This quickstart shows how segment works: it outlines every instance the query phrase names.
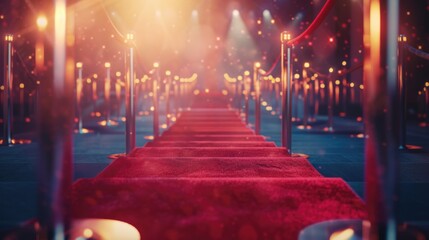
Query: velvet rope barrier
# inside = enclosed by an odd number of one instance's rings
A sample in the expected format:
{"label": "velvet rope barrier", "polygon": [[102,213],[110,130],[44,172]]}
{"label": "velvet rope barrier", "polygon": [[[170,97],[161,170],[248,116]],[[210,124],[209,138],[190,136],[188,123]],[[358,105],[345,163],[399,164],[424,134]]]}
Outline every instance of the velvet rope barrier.
{"label": "velvet rope barrier", "polygon": [[259,70],[259,74],[263,76],[267,76],[271,74],[279,62],[280,60],[281,55],[278,55],[278,56],[275,61],[271,67],[268,71],[264,71],[261,69]]}
{"label": "velvet rope barrier", "polygon": [[287,44],[290,45],[298,44],[302,39],[309,35],[317,29],[323,21],[330,11],[335,3],[335,0],[327,0],[325,4],[322,8],[321,10],[313,21],[306,30],[296,37],[288,41]]}
{"label": "velvet rope barrier", "polygon": [[404,45],[407,49],[407,50],[415,55],[424,59],[429,60],[429,53],[427,53],[418,49],[415,48],[407,44],[405,45]]}
{"label": "velvet rope barrier", "polygon": [[[359,63],[359,64],[353,66],[348,69],[344,70],[346,71],[342,71],[339,73],[335,74],[331,74],[330,76],[333,77],[340,77],[353,72],[357,70],[362,68],[363,67],[363,63]],[[326,78],[330,77],[329,76],[330,75],[326,74],[319,72],[316,70],[312,68],[309,68],[310,71],[314,73],[316,73],[321,77]]]}

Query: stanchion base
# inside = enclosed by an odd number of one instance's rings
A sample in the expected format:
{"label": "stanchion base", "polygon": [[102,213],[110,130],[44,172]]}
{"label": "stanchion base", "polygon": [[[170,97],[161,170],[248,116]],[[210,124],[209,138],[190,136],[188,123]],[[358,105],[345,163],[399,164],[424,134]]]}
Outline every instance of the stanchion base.
{"label": "stanchion base", "polygon": [[297,129],[302,130],[310,130],[313,128],[309,125],[305,126],[306,125],[299,125],[298,124]]}
{"label": "stanchion base", "polygon": [[291,156],[292,157],[307,158],[309,158],[309,155],[301,153],[292,153]]}
{"label": "stanchion base", "polygon": [[412,145],[404,145],[406,146],[401,146],[400,145],[399,150],[410,151],[420,151],[424,148],[422,146]]}
{"label": "stanchion base", "polygon": [[113,159],[114,160],[121,157],[124,157],[128,154],[124,153],[115,153],[117,154],[112,154],[108,156],[109,159]]}
{"label": "stanchion base", "polygon": [[28,139],[12,139],[10,143],[8,143],[1,139],[0,141],[0,145],[3,146],[8,146],[10,147],[15,145],[30,144],[32,143],[32,141]]}
{"label": "stanchion base", "polygon": [[330,132],[330,133],[334,132],[334,128],[332,127],[326,127],[322,129],[324,130],[322,131],[326,132]]}
{"label": "stanchion base", "polygon": [[[92,239],[107,240],[124,239],[137,240],[141,239],[140,233],[138,231],[135,227],[128,223],[117,220],[109,219],[82,218],[84,219],[73,219],[71,226],[68,232],[63,232],[67,240],[68,239]],[[11,229],[10,231],[6,232],[5,239],[40,239],[42,234],[39,229],[41,224],[34,220],[33,221],[26,223],[22,226],[15,229]]]}
{"label": "stanchion base", "polygon": [[113,126],[117,126],[120,124],[116,121],[110,120],[104,120],[97,123],[97,124],[101,126],[108,126],[106,127]]}
{"label": "stanchion base", "polygon": [[89,114],[91,115],[89,116],[98,118],[102,116],[101,112],[95,111],[94,111]]}
{"label": "stanchion base", "polygon": [[[368,236],[370,224],[365,221],[357,219],[340,219],[336,220],[325,221],[308,226],[302,230],[299,235],[299,240],[311,240],[316,239],[321,240],[336,239],[359,240],[365,239],[369,239]],[[407,225],[400,225],[397,229],[398,235],[396,240],[414,240],[425,239],[425,236],[419,231]]]}
{"label": "stanchion base", "polygon": [[294,122],[300,122],[301,120],[301,119],[296,117],[292,117],[291,121]]}
{"label": "stanchion base", "polygon": [[74,133],[79,134],[87,134],[92,133],[95,131],[91,130],[84,128],[83,128],[80,130],[78,129],[74,130]]}

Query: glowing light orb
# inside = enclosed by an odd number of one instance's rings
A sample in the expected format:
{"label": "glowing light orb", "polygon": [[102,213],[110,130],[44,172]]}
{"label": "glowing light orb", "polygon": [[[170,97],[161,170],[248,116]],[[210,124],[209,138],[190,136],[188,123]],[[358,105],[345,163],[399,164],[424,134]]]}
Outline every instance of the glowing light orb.
{"label": "glowing light orb", "polygon": [[232,11],[232,13],[234,17],[238,17],[240,15],[239,11],[235,9],[235,10]]}

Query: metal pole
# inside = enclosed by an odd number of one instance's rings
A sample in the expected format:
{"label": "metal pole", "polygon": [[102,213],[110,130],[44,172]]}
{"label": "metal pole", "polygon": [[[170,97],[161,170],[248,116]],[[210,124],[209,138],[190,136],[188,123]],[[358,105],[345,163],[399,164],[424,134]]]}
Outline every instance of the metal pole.
{"label": "metal pole", "polygon": [[333,132],[333,120],[334,96],[334,88],[333,83],[332,76],[329,76],[329,97],[328,102],[329,100],[328,107],[328,126],[327,131],[332,132]]}
{"label": "metal pole", "polygon": [[81,105],[82,95],[83,87],[82,70],[82,66],[83,66],[81,62],[75,63],[78,70],[78,76],[76,84],[76,99],[78,122],[78,133],[82,134],[83,132],[82,106]]}
{"label": "metal pole", "polygon": [[12,117],[13,112],[12,97],[13,75],[13,65],[12,61],[13,55],[13,44],[12,46],[13,38],[13,34],[5,34],[5,49],[4,74],[4,93],[3,98],[4,96],[3,103],[3,122],[4,120],[3,127],[4,128],[3,135],[3,145],[10,146],[12,145],[11,127],[13,116]]}
{"label": "metal pole", "polygon": [[427,126],[429,122],[429,85],[427,88],[426,86],[424,90],[425,100],[425,117],[424,122],[425,120],[425,126]]}
{"label": "metal pole", "polygon": [[303,123],[304,129],[307,129],[308,123],[308,88],[309,90],[308,83],[308,79],[306,67],[307,68],[309,67],[309,63],[305,62],[303,68],[302,73],[303,91],[303,114]]}
{"label": "metal pole", "polygon": [[396,125],[395,121],[398,97],[397,82],[397,43],[399,14],[399,0],[364,0],[363,4],[364,10],[364,87],[365,100],[364,109],[365,131],[365,166],[366,170],[365,177],[366,204],[368,209],[368,218],[371,226],[365,239],[396,239],[396,221],[395,202],[398,198],[397,186],[398,182],[397,172],[399,165],[397,159],[397,132],[393,129]]}
{"label": "metal pole", "polygon": [[[292,46],[288,45],[287,41],[291,39],[291,34],[285,31],[281,33],[281,63],[282,71],[281,69],[282,89],[282,137],[282,146],[286,148],[286,153],[291,156],[292,152],[292,146],[291,142],[292,138],[291,134],[292,128],[292,67],[291,56]],[[285,69],[285,56],[286,58],[286,64],[287,64]],[[284,48],[287,47],[287,49]]]}
{"label": "metal pole", "polygon": [[154,139],[157,139],[159,136],[159,112],[158,85],[158,81],[160,76],[159,73],[159,63],[154,63],[155,73],[154,72],[153,83],[153,133]]}
{"label": "metal pole", "polygon": [[257,62],[254,64],[253,75],[253,80],[255,92],[255,132],[256,134],[260,134],[261,116],[260,95],[260,80],[258,76],[258,73],[259,69],[261,66],[259,62]]}
{"label": "metal pole", "polygon": [[136,135],[135,122],[136,118],[135,114],[134,97],[134,49],[133,45],[134,35],[132,34],[127,34],[127,43],[129,44],[128,55],[126,58],[129,58],[129,61],[127,65],[127,69],[126,94],[126,154],[128,154],[135,148],[136,142]]}
{"label": "metal pole", "polygon": [[246,71],[245,74],[244,83],[243,81],[245,92],[245,122],[247,126],[249,123],[249,103],[250,85],[250,79],[249,75],[250,75],[249,71]]}
{"label": "metal pole", "polygon": [[406,131],[407,115],[406,92],[406,85],[404,77],[403,67],[404,51],[404,45],[406,44],[407,38],[401,34],[398,38],[398,65],[397,69],[398,73],[398,83],[400,103],[399,108],[401,112],[398,117],[399,119],[398,132],[399,136],[398,141],[399,139],[399,149],[407,149],[406,142]]}
{"label": "metal pole", "polygon": [[110,126],[111,125],[110,114],[110,99],[111,81],[111,72],[110,74],[111,64],[108,62],[105,63],[106,71],[106,75],[104,93],[105,100],[106,122],[106,126]]}
{"label": "metal pole", "polygon": [[171,81],[171,72],[167,70],[166,73],[166,78],[167,76],[165,88],[166,100],[166,114],[165,112],[166,118],[166,123],[167,127],[170,126],[170,120],[171,116],[170,109],[170,91]]}
{"label": "metal pole", "polygon": [[73,137],[74,100],[75,70],[75,65],[73,57],[74,44],[66,41],[74,38],[74,15],[72,7],[67,6],[66,0],[55,0],[51,5],[55,18],[48,32],[52,40],[52,51],[48,58],[52,63],[46,71],[39,72],[41,81],[40,89],[41,94],[38,118],[38,142],[39,146],[38,173],[38,214],[39,226],[37,239],[66,239],[70,224],[69,196],[72,180],[73,153],[72,149]]}

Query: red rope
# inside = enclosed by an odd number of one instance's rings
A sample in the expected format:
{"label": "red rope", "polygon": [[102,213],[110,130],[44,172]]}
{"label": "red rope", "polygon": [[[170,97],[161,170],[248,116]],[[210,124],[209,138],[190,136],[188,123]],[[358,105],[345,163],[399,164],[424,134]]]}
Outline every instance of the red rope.
{"label": "red rope", "polygon": [[264,73],[258,72],[263,76],[267,76],[271,74],[279,62],[280,61],[281,53],[276,59],[274,63],[269,70]]}
{"label": "red rope", "polygon": [[318,74],[320,77],[325,78],[330,78],[328,77],[334,78],[343,76],[353,72],[362,68],[363,67],[363,63],[362,62],[350,67],[350,68],[343,71],[340,72],[342,73],[331,74],[333,75],[327,74],[326,74],[319,72],[312,68],[309,68],[310,71]]}
{"label": "red rope", "polygon": [[302,39],[309,35],[320,26],[320,25],[328,14],[329,12],[332,8],[335,2],[335,0],[327,0],[321,10],[313,21],[305,31],[303,32],[298,36],[293,39],[292,39],[287,42],[288,45],[298,44]]}

